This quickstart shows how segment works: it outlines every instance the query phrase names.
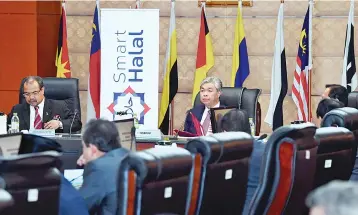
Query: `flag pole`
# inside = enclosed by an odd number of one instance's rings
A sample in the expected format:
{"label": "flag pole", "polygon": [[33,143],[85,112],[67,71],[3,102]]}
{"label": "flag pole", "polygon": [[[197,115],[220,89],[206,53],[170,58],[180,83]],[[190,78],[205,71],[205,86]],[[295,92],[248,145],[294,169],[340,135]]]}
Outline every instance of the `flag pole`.
{"label": "flag pole", "polygon": [[312,92],[311,94],[312,86],[312,72],[313,68],[312,55],[312,12],[313,0],[308,0],[309,4],[309,69],[308,75],[309,74],[308,82],[309,88],[309,108],[308,117],[309,115],[308,121],[311,122],[312,122]]}
{"label": "flag pole", "polygon": [[[169,106],[169,130],[168,135],[174,135],[174,113],[173,115],[174,111],[174,101],[175,95]],[[174,3],[175,5],[175,0],[171,0],[171,7],[172,7]]]}

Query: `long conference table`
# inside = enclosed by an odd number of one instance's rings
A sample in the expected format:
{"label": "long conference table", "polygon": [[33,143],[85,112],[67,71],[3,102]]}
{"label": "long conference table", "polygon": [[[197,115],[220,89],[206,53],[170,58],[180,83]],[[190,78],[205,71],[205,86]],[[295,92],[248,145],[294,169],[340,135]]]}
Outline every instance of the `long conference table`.
{"label": "long conference table", "polygon": [[[82,140],[80,135],[57,135],[51,138],[56,140],[62,147],[63,152],[61,158],[62,162],[62,166],[61,171],[62,172],[66,169],[78,169],[82,167],[77,166],[77,159],[81,156],[82,152]],[[158,143],[157,141],[142,139],[136,139],[136,150],[138,151],[147,149],[152,148]],[[179,147],[184,147],[188,140],[184,139],[177,139],[172,136],[164,136],[163,139],[166,142],[170,144],[175,143]]]}

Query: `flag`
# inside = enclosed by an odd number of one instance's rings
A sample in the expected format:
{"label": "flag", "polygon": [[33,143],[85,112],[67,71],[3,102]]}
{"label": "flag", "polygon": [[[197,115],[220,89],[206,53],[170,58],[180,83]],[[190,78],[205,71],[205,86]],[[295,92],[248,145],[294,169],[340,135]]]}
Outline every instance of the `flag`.
{"label": "flag", "polygon": [[233,51],[232,62],[231,85],[231,86],[236,87],[242,87],[245,80],[248,76],[250,72],[249,69],[249,65],[247,48],[244,29],[243,25],[242,12],[241,7],[242,3],[241,1],[239,2],[237,18],[235,29],[234,46]]}
{"label": "flag", "polygon": [[197,51],[196,68],[194,80],[194,83],[192,95],[192,102],[194,105],[195,98],[200,89],[200,85],[202,81],[206,78],[207,72],[213,67],[214,63],[214,57],[211,38],[209,34],[209,29],[207,23],[207,21],[205,15],[205,5],[203,2],[201,10],[201,20],[199,36],[198,47]]}
{"label": "flag", "polygon": [[62,11],[60,21],[59,34],[58,41],[58,45],[56,53],[56,59],[55,64],[57,68],[57,77],[64,78],[71,78],[69,55],[67,44],[67,34],[66,15],[65,6],[63,2],[62,7]]}
{"label": "flag", "polygon": [[99,5],[98,2],[95,8],[92,29],[92,38],[90,54],[89,73],[88,87],[87,108],[87,122],[91,119],[98,118],[100,117],[100,93],[101,71],[101,43],[100,39],[99,18]]}
{"label": "flag", "polygon": [[312,2],[310,1],[301,32],[299,45],[298,49],[298,53],[296,59],[296,68],[294,72],[294,77],[292,89],[292,98],[298,109],[298,120],[303,121],[311,121],[311,113],[310,92],[310,88],[309,77],[311,73],[312,67],[312,52],[311,48],[312,40]]}
{"label": "flag", "polygon": [[274,55],[272,68],[271,83],[271,92],[269,108],[265,120],[265,122],[269,124],[274,130],[283,125],[283,101],[287,92],[288,85],[287,82],[287,72],[285,51],[284,40],[284,14],[283,16],[284,8],[284,3],[281,3],[279,10],[277,24],[275,43],[274,50]]}
{"label": "flag", "polygon": [[354,1],[352,0],[351,3],[346,33],[346,37],[344,55],[343,65],[342,78],[342,85],[346,87],[348,91],[349,92],[353,91],[357,88],[358,82],[356,71],[355,57],[354,48]]}
{"label": "flag", "polygon": [[178,90],[178,79],[177,56],[177,43],[176,39],[175,16],[175,3],[176,2],[172,1],[171,6],[171,13],[170,20],[169,33],[167,45],[165,62],[164,69],[164,78],[162,94],[161,101],[159,117],[159,126],[163,134],[169,134],[170,116],[171,118],[170,109],[171,104]]}
{"label": "flag", "polygon": [[140,0],[136,0],[136,4],[135,9],[139,9],[140,7]]}

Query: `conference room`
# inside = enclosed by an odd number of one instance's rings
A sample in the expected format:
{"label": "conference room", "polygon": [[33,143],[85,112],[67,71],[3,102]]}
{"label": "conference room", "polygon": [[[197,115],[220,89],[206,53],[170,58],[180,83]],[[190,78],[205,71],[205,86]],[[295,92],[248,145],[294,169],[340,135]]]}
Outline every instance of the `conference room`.
{"label": "conference room", "polygon": [[355,0],[340,1],[226,0],[116,1],[0,1],[0,21],[4,30],[0,36],[0,95],[4,98],[0,104],[0,214],[139,214],[201,214],[205,215],[228,214],[327,214],[354,214],[358,206],[347,199],[358,200],[358,165],[357,161],[358,101],[354,38]]}

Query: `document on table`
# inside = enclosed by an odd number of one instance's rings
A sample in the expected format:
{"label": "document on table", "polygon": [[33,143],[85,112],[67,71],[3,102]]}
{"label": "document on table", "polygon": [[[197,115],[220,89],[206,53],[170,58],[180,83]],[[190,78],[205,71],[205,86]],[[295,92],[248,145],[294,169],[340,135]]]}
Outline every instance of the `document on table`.
{"label": "document on table", "polygon": [[68,170],[64,170],[64,177],[77,189],[78,189],[82,186],[83,182],[83,169],[66,169]]}

